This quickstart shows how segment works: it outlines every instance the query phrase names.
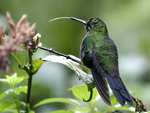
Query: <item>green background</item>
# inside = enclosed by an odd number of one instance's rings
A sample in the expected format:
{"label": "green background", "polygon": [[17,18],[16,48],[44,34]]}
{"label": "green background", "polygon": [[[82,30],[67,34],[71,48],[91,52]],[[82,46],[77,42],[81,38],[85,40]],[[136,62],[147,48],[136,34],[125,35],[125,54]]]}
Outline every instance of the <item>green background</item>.
{"label": "green background", "polygon": [[[70,20],[66,19],[54,21],[50,23],[48,21],[51,19],[58,17],[71,16],[79,18],[84,20],[88,20],[91,17],[97,16],[104,20],[107,26],[110,36],[114,41],[118,48],[119,57],[119,61],[120,75],[129,91],[132,91],[135,97],[140,98],[144,102],[150,103],[150,37],[150,6],[149,8],[150,0],[31,0],[0,0],[0,25],[3,25],[7,27],[5,15],[6,15],[6,10],[10,12],[15,23],[21,18],[22,14],[28,14],[28,20],[31,24],[35,22],[39,33],[42,35],[41,41],[44,47],[50,48],[55,48],[55,50],[65,54],[71,54],[79,57],[80,45],[83,37],[85,36],[86,32],[83,25],[75,21]],[[67,90],[74,85],[78,85],[83,84],[78,78],[75,74],[66,67],[60,64],[50,63],[44,63],[44,64],[39,71],[33,78],[33,82],[31,96],[31,106],[42,100],[46,98],[55,97],[62,97],[73,98],[72,92]],[[74,108],[75,107],[65,104],[57,104],[51,104],[43,105],[34,109],[36,113],[49,112],[54,110]],[[26,73],[18,68],[17,64],[14,58],[10,57],[12,65],[14,72],[18,72],[18,76],[26,76]],[[51,54],[42,50],[38,50],[34,55],[34,58],[43,58]],[[106,108],[107,106],[102,100],[98,101],[96,106],[101,110]],[[0,83],[0,93],[9,88],[1,83]],[[18,97],[20,100],[25,101],[26,99],[25,94],[21,94],[23,95]],[[0,70],[0,78],[4,78],[4,73]],[[26,85],[28,81],[25,81],[21,84]],[[147,107],[150,107],[149,103]]]}

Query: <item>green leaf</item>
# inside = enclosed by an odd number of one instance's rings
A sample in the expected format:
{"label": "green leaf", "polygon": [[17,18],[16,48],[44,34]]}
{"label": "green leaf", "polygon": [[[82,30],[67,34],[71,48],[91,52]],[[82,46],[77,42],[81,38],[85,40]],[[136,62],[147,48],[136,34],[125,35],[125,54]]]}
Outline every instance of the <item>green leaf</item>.
{"label": "green leaf", "polygon": [[10,76],[8,74],[6,77],[7,79],[5,81],[7,80],[7,82],[10,86],[14,87],[16,83],[17,84],[21,82],[25,79],[27,79],[27,77],[17,77],[17,73],[14,73],[14,74]]}
{"label": "green leaf", "polygon": [[9,84],[9,81],[6,79],[0,79],[0,82],[2,82],[6,84]]}
{"label": "green leaf", "polygon": [[27,93],[27,86],[21,86],[15,89],[16,90],[16,94],[19,95],[20,95],[21,92]]}
{"label": "green leaf", "polygon": [[26,107],[26,103],[23,102],[15,99],[14,101],[16,106],[19,108],[20,105],[23,105],[25,109]]}
{"label": "green leaf", "polygon": [[16,55],[14,52],[11,52],[11,55],[17,60],[18,64],[22,66],[25,65],[25,57],[22,53],[22,51],[19,51],[19,53],[18,51]]}
{"label": "green leaf", "polygon": [[[84,97],[85,101],[87,99],[90,97],[90,92],[88,90],[87,86],[83,85],[79,86],[76,86],[72,87],[72,92],[75,97],[81,100],[83,100]],[[92,102],[94,100],[95,102],[96,97],[99,95],[97,90],[96,89],[95,87],[93,90]],[[91,102],[91,101],[90,100],[90,102]]]}
{"label": "green leaf", "polygon": [[66,103],[75,105],[79,107],[80,107],[80,105],[77,101],[73,99],[61,98],[48,98],[50,99],[45,99],[33,106],[35,107],[45,104],[58,102],[61,103]]}
{"label": "green leaf", "polygon": [[63,110],[60,110],[51,112],[49,113],[69,113],[67,111]]}
{"label": "green leaf", "polygon": [[44,61],[39,58],[34,60],[33,60],[30,68],[31,68],[29,73],[33,74],[37,73],[37,72],[40,68],[44,62]]}
{"label": "green leaf", "polygon": [[63,110],[57,110],[59,111],[47,112],[50,113],[75,113],[75,112],[71,110],[67,111]]}
{"label": "green leaf", "polygon": [[[9,113],[18,113],[18,111],[14,109],[6,109],[2,112]],[[24,111],[23,113],[25,113]]]}
{"label": "green leaf", "polygon": [[73,111],[82,112],[87,112],[91,111],[90,107],[83,107],[81,108],[76,109]]}
{"label": "green leaf", "polygon": [[[88,68],[87,68],[84,66],[69,59],[66,59],[66,57],[53,55],[50,55],[48,56],[43,59],[42,60],[50,62],[59,63],[60,63],[66,66],[72,70],[76,73],[80,81],[80,78],[83,82],[85,84],[91,89],[95,87],[95,86],[92,75],[90,75],[86,72],[88,72]],[[78,60],[79,62],[80,60],[80,59],[72,55],[69,56],[71,57]]]}
{"label": "green leaf", "polygon": [[15,84],[19,83],[26,78],[28,77],[17,77],[17,73],[14,73],[14,74],[10,76],[8,74],[6,77],[11,88],[13,89],[15,85]]}
{"label": "green leaf", "polygon": [[11,101],[2,101],[4,102],[0,103],[0,110],[2,113],[5,109],[14,108],[15,108],[15,106],[13,102]]}
{"label": "green leaf", "polygon": [[0,94],[0,100],[4,98],[6,96],[12,93],[14,91],[12,89],[8,89],[8,90]]}
{"label": "green leaf", "polygon": [[127,106],[121,107],[123,106],[115,106],[117,107],[113,106],[115,107],[110,107],[106,109],[106,112],[116,110],[122,110],[129,111],[135,113],[135,108],[133,107]]}
{"label": "green leaf", "polygon": [[11,76],[7,75],[6,77],[8,81],[11,88],[13,89],[15,84],[14,83],[13,77],[14,79],[15,77],[16,76],[12,77],[14,75]]}
{"label": "green leaf", "polygon": [[112,106],[118,105],[119,103],[113,93],[111,91],[111,100]]}
{"label": "green leaf", "polygon": [[23,81],[23,80],[29,78],[27,77],[18,77],[14,79],[14,84],[17,84]]}

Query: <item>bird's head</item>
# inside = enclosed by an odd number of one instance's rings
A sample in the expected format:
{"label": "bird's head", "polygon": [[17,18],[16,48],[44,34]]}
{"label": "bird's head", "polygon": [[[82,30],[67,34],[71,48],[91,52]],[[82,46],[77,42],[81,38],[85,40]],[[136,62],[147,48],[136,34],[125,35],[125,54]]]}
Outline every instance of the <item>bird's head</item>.
{"label": "bird's head", "polygon": [[103,20],[97,17],[93,17],[89,19],[86,24],[86,30],[89,31],[94,31],[98,32],[105,33],[107,32],[107,28],[105,22],[104,24]]}

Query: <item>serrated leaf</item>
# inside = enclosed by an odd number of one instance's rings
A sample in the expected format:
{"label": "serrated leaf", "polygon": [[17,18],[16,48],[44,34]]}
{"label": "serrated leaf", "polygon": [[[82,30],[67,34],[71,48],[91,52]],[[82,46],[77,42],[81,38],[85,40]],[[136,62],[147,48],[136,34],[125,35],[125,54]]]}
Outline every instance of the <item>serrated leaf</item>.
{"label": "serrated leaf", "polygon": [[[83,85],[79,86],[76,86],[72,87],[72,92],[75,97],[81,100],[83,100],[83,97],[86,101],[90,96],[90,92],[88,90],[87,86]],[[93,93],[92,100],[90,102],[94,100],[95,102],[96,97],[99,95],[97,90],[96,89],[96,88],[93,89]]]}
{"label": "serrated leaf", "polygon": [[77,101],[73,99],[63,98],[48,98],[50,99],[45,99],[33,106],[35,107],[45,104],[52,103],[56,103],[57,102],[62,103],[66,103],[75,105],[79,107],[80,107],[80,105]]}
{"label": "serrated leaf", "polygon": [[33,74],[37,73],[37,72],[40,68],[44,62],[44,61],[39,58],[34,60],[33,60],[30,68],[31,68],[29,73]]}
{"label": "serrated leaf", "polygon": [[13,102],[11,101],[2,101],[4,102],[0,103],[0,111],[2,112],[6,109],[15,108],[15,106]]}
{"label": "serrated leaf", "polygon": [[16,55],[14,52],[11,52],[11,55],[17,60],[18,64],[23,65],[21,66],[25,65],[25,57],[20,50],[19,53],[18,51]]}
{"label": "serrated leaf", "polygon": [[21,86],[15,89],[16,90],[16,94],[19,95],[20,95],[21,92],[27,93],[27,86]]}
{"label": "serrated leaf", "polygon": [[8,90],[0,94],[0,99],[2,99],[6,96],[12,93],[14,91],[12,89],[8,89]]}
{"label": "serrated leaf", "polygon": [[123,106],[115,106],[117,107],[113,106],[115,107],[110,107],[106,109],[106,112],[116,110],[122,110],[129,111],[135,113],[135,108],[133,107],[127,106],[121,107]]}
{"label": "serrated leaf", "polygon": [[[83,82],[85,84],[91,89],[95,87],[95,86],[92,75],[89,75],[87,72],[88,69],[84,66],[69,59],[66,59],[66,57],[53,55],[50,55],[41,60],[57,63],[60,63],[66,66],[72,70],[76,73],[80,81],[80,78]],[[72,57],[75,59],[80,60],[80,59],[72,55],[69,56]]]}

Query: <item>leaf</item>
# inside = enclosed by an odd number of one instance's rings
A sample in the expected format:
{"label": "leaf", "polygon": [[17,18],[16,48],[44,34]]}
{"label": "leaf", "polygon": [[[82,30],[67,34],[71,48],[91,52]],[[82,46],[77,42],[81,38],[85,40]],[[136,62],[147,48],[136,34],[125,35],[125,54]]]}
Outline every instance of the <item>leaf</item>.
{"label": "leaf", "polygon": [[82,112],[87,112],[91,111],[90,107],[83,107],[81,108],[76,109],[73,111]]}
{"label": "leaf", "polygon": [[6,96],[12,93],[14,91],[12,89],[8,89],[8,90],[0,94],[0,100],[4,98]]}
{"label": "leaf", "polygon": [[15,84],[17,84],[21,82],[22,81],[28,77],[17,77],[17,73],[14,73],[14,74],[10,76],[8,74],[6,77],[8,82],[12,89],[13,87],[14,89]]}
{"label": "leaf", "polygon": [[12,89],[14,89],[16,84],[20,83],[21,82],[25,79],[27,79],[27,77],[17,77],[17,73],[14,73],[14,74],[10,76],[8,75],[5,77],[8,79],[4,80],[1,81],[5,82],[7,81],[7,85],[8,83]]}
{"label": "leaf", "polygon": [[37,72],[40,68],[44,62],[45,61],[43,61],[39,58],[34,60],[33,60],[30,68],[31,68],[29,73],[33,74],[37,73]]}
{"label": "leaf", "polygon": [[11,52],[11,55],[17,60],[18,64],[22,65],[21,66],[25,65],[25,57],[22,53],[22,51],[19,51],[19,53],[18,51],[16,55],[14,52]]}
{"label": "leaf", "polygon": [[26,107],[26,103],[22,101],[17,100],[15,99],[14,101],[16,106],[17,106],[18,109],[20,105],[23,105],[25,109]]}
{"label": "leaf", "polygon": [[57,110],[59,111],[48,112],[51,113],[75,113],[75,112],[71,110],[67,111],[63,110]]}
{"label": "leaf", "polygon": [[16,90],[16,94],[19,95],[20,95],[21,92],[27,93],[27,86],[21,86],[15,89]]}
{"label": "leaf", "polygon": [[135,113],[135,108],[134,107],[126,106],[123,107],[119,105],[120,106],[108,107],[106,110],[106,112],[114,110],[123,110],[133,112]]}
{"label": "leaf", "polygon": [[11,76],[7,75],[6,77],[11,88],[13,89],[15,84],[14,83],[14,79],[13,81],[14,76],[13,79]]}
{"label": "leaf", "polygon": [[23,81],[23,80],[29,78],[27,77],[17,77],[16,79],[15,77],[14,84],[17,84]]}
{"label": "leaf", "polygon": [[[72,87],[72,92],[75,97],[81,100],[83,100],[84,97],[85,101],[87,99],[90,97],[90,92],[88,90],[87,86],[83,85],[79,86],[76,86]],[[93,90],[92,102],[94,100],[95,102],[96,97],[99,95],[95,87]],[[90,100],[90,102],[91,102],[91,101]]]}
{"label": "leaf", "polygon": [[73,99],[61,98],[48,98],[50,99],[45,99],[33,106],[35,107],[45,104],[58,102],[61,103],[66,103],[75,105],[79,107],[80,107],[80,105],[77,101]]}
{"label": "leaf", "polygon": [[[95,86],[92,75],[89,75],[87,72],[88,68],[87,68],[84,66],[69,59],[66,59],[66,57],[53,55],[50,55],[41,60],[57,63],[60,63],[66,66],[72,70],[76,73],[80,81],[80,78],[86,86],[87,85],[90,89],[91,89],[95,87]],[[75,59],[80,60],[80,59],[72,55],[69,56]]]}
{"label": "leaf", "polygon": [[6,84],[10,84],[9,83],[7,79],[0,79],[0,82],[2,82]]}
{"label": "leaf", "polygon": [[2,113],[5,109],[14,108],[15,108],[15,106],[13,102],[11,101],[2,101],[4,102],[0,103],[0,110]]}
{"label": "leaf", "polygon": [[118,105],[119,103],[113,93],[111,91],[111,100],[112,106]]}
{"label": "leaf", "polygon": [[49,113],[69,113],[67,111],[63,110],[60,110],[51,112]]}
{"label": "leaf", "polygon": [[[8,113],[18,113],[18,111],[14,109],[6,109],[4,110],[3,111],[3,112]],[[24,113],[24,112],[23,111],[23,113]]]}

